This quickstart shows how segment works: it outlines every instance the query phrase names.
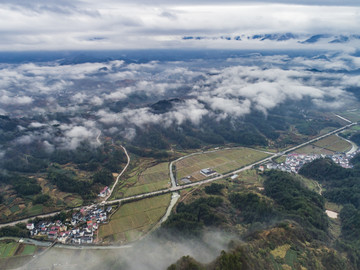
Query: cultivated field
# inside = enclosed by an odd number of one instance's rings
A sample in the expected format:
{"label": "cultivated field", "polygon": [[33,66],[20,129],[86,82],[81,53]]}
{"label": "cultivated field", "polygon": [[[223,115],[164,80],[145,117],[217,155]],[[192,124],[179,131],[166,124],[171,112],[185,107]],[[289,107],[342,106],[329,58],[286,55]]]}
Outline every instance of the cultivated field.
{"label": "cultivated field", "polygon": [[146,169],[138,175],[136,183],[132,186],[131,186],[124,192],[124,196],[130,196],[150,192],[163,189],[170,187],[169,169],[167,161],[148,168]]}
{"label": "cultivated field", "polygon": [[231,149],[223,150],[191,156],[187,158],[181,160],[175,163],[176,167],[176,172],[177,180],[189,176],[191,181],[197,181],[201,180],[206,177],[200,173],[200,170],[209,167],[219,173],[223,174],[235,170],[252,163],[265,158],[270,155],[265,153],[251,149],[247,148],[237,148],[235,149]]}
{"label": "cultivated field", "polygon": [[135,195],[163,189],[170,187],[170,183],[168,163],[167,162],[161,163],[154,165],[154,160],[141,160],[131,171],[126,174],[127,176],[125,180],[120,180],[118,184],[112,197],[112,199],[122,198],[122,197]]}
{"label": "cultivated field", "polygon": [[315,142],[314,143],[298,149],[294,152],[301,154],[322,154],[331,155],[335,153],[336,152],[346,152],[350,150],[352,146],[351,145],[351,144],[339,137],[335,135],[332,135],[325,138]]}
{"label": "cultivated field", "polygon": [[99,238],[107,241],[124,243],[133,241],[137,239],[142,235],[147,232],[163,217],[170,202],[171,194],[165,194],[163,195],[145,199],[122,205],[112,216],[109,223],[99,227]]}
{"label": "cultivated field", "polygon": [[29,260],[36,251],[37,247],[33,245],[23,244],[13,241],[0,241],[0,269],[12,269],[17,268],[24,264],[25,262]]}

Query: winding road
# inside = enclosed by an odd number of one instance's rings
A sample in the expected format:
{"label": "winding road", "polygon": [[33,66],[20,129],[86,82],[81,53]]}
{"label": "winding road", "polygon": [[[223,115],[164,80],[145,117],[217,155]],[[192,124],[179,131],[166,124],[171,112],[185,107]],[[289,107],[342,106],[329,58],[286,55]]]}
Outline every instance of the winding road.
{"label": "winding road", "polygon": [[[174,163],[187,157],[200,154],[205,152],[193,153],[170,162],[169,168],[171,181],[171,187],[167,189],[160,190],[137,195],[119,199],[108,201],[113,192],[120,178],[129,166],[130,162],[130,157],[125,147],[121,146],[126,154],[128,160],[126,165],[120,174],[118,175],[114,184],[110,191],[110,194],[103,200],[102,204],[109,205],[121,203],[145,198],[178,191],[191,187],[200,185],[208,183],[231,176],[231,175],[239,173],[243,171],[251,169],[253,166],[261,164],[283,155],[290,152],[319,140],[326,137],[344,130],[352,126],[358,124],[351,122],[351,123],[338,129],[329,132],[323,135],[319,136],[299,145],[292,147],[281,152],[275,153],[266,158],[253,163],[236,170],[229,173],[225,174],[212,178],[180,186],[177,185],[172,168]],[[57,211],[51,213],[40,215],[19,220],[11,222],[0,224],[0,228],[7,226],[12,226],[21,223],[27,222],[31,218],[40,218],[51,217],[61,212]],[[70,209],[72,210],[76,210],[81,208],[79,207],[75,208]],[[219,150],[213,150],[208,152],[214,152]],[[89,207],[93,205],[89,205],[87,206],[81,206],[84,207]],[[346,119],[348,123],[350,121]],[[100,133],[98,137],[99,139]]]}

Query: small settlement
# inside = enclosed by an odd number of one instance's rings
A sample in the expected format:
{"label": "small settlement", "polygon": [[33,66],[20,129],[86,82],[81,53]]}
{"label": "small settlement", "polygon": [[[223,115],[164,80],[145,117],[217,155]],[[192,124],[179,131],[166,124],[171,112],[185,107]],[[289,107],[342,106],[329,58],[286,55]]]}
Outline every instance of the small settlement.
{"label": "small settlement", "polygon": [[356,154],[360,152],[360,149],[350,154],[341,153],[337,153],[333,155],[315,154],[308,155],[302,154],[288,154],[284,163],[279,164],[271,162],[266,164],[267,169],[276,169],[288,172],[297,173],[303,165],[312,161],[316,159],[323,158],[329,158],[333,160],[337,164],[344,168],[352,168],[350,161]]}
{"label": "small settlement", "polygon": [[112,207],[103,208],[96,205],[81,209],[80,211],[73,213],[72,218],[64,222],[64,223],[59,220],[54,222],[48,221],[41,221],[36,223],[30,223],[25,227],[30,231],[30,235],[34,237],[38,236],[39,237],[43,236],[47,240],[57,241],[64,244],[91,244],[94,240],[94,234],[97,231],[99,224],[106,222],[108,215],[112,212]]}

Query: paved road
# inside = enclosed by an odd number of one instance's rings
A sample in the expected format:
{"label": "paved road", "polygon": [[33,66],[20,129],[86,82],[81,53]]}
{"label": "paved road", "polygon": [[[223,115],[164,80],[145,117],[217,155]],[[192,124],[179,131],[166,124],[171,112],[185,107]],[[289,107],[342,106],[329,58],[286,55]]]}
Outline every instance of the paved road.
{"label": "paved road", "polygon": [[337,114],[334,115],[341,119],[349,123],[351,123],[353,122]]}
{"label": "paved road", "polygon": [[110,190],[109,194],[104,200],[102,203],[105,203],[111,196],[114,190],[114,189],[117,185],[120,178],[127,169],[129,165],[131,160],[129,155],[125,147],[121,146],[123,149],[127,157],[127,163],[126,165],[119,175],[118,175],[114,184]]}

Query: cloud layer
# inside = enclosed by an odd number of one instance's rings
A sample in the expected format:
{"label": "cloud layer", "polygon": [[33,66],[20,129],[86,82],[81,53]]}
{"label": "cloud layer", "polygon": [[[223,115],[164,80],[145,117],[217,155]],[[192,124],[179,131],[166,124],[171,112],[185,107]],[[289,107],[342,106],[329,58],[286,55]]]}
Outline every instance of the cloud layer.
{"label": "cloud layer", "polygon": [[[0,4],[0,31],[2,38],[0,45],[0,51],[19,50],[53,50],[90,49],[159,48],[208,47],[252,48],[252,44],[227,43],[223,41],[204,41],[200,43],[185,43],[180,38],[185,35],[201,35],[212,36],[242,34],[253,34],[294,32],[298,34],[330,33],[335,34],[357,33],[360,19],[360,10],[358,2],[350,0],[346,1],[299,1],[295,0],[259,1],[225,1],[220,5],[214,1],[167,1],[161,0],[149,2],[145,1],[120,1],[109,0],[100,2],[90,1],[49,1],[37,0],[30,3],[26,1],[10,1],[2,0]],[[287,47],[297,47],[298,43],[284,43],[280,46]],[[270,44],[264,44],[269,48]]]}
{"label": "cloud layer", "polygon": [[[40,141],[49,152],[57,147],[75,149],[84,139],[97,146],[96,138],[100,132],[111,135],[118,134],[131,141],[136,135],[136,130],[146,128],[150,125],[157,124],[167,127],[188,122],[198,126],[205,117],[217,120],[228,118],[241,118],[253,111],[260,111],[266,115],[269,111],[286,102],[307,100],[313,104],[314,108],[335,110],[343,108],[356,99],[346,90],[351,87],[359,87],[360,76],[356,72],[360,67],[360,58],[347,54],[330,54],[313,57],[278,55],[263,56],[258,53],[237,58],[218,60],[208,60],[161,62],[155,61],[136,64],[117,60],[103,63],[93,63],[61,65],[57,62],[43,64],[3,64],[0,68],[2,75],[0,79],[0,111],[13,117],[36,117],[28,126],[19,127],[23,134],[13,142],[19,144],[29,144]],[[149,106],[161,100],[168,100],[177,98],[168,109],[160,113]]]}

